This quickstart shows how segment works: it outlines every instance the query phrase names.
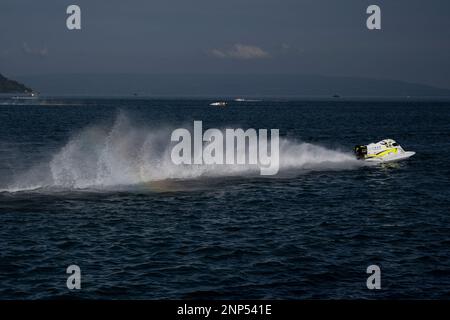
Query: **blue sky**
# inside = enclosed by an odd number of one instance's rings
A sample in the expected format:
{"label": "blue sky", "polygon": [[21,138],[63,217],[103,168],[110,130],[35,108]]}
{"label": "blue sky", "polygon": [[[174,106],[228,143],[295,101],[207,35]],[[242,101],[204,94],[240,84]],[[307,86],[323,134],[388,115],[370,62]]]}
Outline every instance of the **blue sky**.
{"label": "blue sky", "polygon": [[[24,75],[86,73],[140,73],[147,74],[194,73],[209,74],[232,73],[236,74],[277,73],[313,74],[395,79],[450,88],[450,2],[434,0],[428,1],[406,0],[384,1],[346,0],[189,0],[139,0],[121,1],[117,0],[69,1],[2,0],[0,4],[0,72],[9,75]],[[370,31],[364,26],[367,17],[365,10],[369,4],[378,4],[382,10],[382,31]],[[67,7],[71,4],[78,4],[82,11],[82,31],[68,31],[65,24]]]}

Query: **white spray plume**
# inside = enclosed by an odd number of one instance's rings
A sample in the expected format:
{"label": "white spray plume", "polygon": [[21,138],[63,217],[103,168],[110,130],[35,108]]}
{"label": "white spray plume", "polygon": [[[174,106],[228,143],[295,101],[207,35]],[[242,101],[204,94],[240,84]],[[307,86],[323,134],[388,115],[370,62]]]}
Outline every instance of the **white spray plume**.
{"label": "white spray plume", "polygon": [[[247,176],[258,175],[259,169],[254,165],[176,165],[172,163],[170,156],[171,147],[170,140],[171,129],[154,129],[143,127],[136,127],[124,113],[120,113],[111,127],[107,128],[99,126],[89,127],[74,135],[65,146],[56,153],[48,164],[33,168],[19,177],[15,182],[3,191],[13,192],[41,188],[52,187],[68,189],[82,189],[91,188],[95,189],[110,188],[117,186],[135,185],[155,181],[170,179],[197,179],[205,177]],[[357,161],[352,154],[330,149],[312,144],[294,141],[287,139],[280,139],[280,174],[284,171],[326,170],[349,169],[361,166],[361,161]]]}

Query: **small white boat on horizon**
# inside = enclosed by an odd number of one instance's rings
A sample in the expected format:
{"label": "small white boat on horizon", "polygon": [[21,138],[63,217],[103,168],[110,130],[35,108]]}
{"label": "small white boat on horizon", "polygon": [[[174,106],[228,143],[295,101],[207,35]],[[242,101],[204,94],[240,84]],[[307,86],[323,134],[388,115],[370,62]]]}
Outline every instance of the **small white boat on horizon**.
{"label": "small white boat on horizon", "polygon": [[239,98],[235,98],[234,101],[237,102],[258,102],[262,100],[253,99]]}
{"label": "small white boat on horizon", "polygon": [[16,100],[34,100],[39,98],[39,96],[37,92],[31,92],[31,93],[24,95],[20,95],[11,97],[11,99]]}
{"label": "small white boat on horizon", "polygon": [[210,103],[210,106],[226,106],[227,104],[227,103],[223,101],[220,101],[216,102]]}

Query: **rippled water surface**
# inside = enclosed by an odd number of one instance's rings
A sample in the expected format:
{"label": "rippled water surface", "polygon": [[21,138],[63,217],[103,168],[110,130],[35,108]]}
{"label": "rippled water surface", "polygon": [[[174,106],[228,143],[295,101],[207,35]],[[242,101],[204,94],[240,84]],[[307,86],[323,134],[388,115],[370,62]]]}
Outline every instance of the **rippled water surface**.
{"label": "rippled water surface", "polygon": [[[0,299],[77,297],[82,298],[272,298],[283,299],[326,298],[450,298],[450,164],[450,102],[416,101],[347,101],[338,99],[327,101],[271,101],[231,102],[227,108],[209,107],[209,100],[43,99],[25,104],[12,104],[5,99],[0,102]],[[280,130],[280,173],[273,177],[262,177],[253,166],[175,166],[170,160],[170,132],[179,127],[191,128],[194,120],[202,120],[204,128],[276,128]],[[353,159],[351,149],[355,145],[384,139],[395,138],[405,149],[418,152],[412,159],[394,164],[369,166]],[[82,273],[82,290],[75,292],[67,290],[65,269],[72,264],[80,265]],[[382,272],[382,291],[371,291],[366,288],[366,268],[372,264],[380,265]]]}

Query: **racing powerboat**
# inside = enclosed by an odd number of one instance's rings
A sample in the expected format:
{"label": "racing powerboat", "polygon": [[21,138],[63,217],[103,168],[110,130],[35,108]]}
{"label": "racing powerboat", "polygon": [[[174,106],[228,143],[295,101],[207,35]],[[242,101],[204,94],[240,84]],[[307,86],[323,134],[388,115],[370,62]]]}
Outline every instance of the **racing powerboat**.
{"label": "racing powerboat", "polygon": [[405,151],[397,142],[392,139],[385,139],[375,143],[371,143],[367,145],[361,145],[355,146],[354,151],[357,158],[358,159],[371,162],[391,162],[403,160],[409,158],[416,153],[412,151]]}

